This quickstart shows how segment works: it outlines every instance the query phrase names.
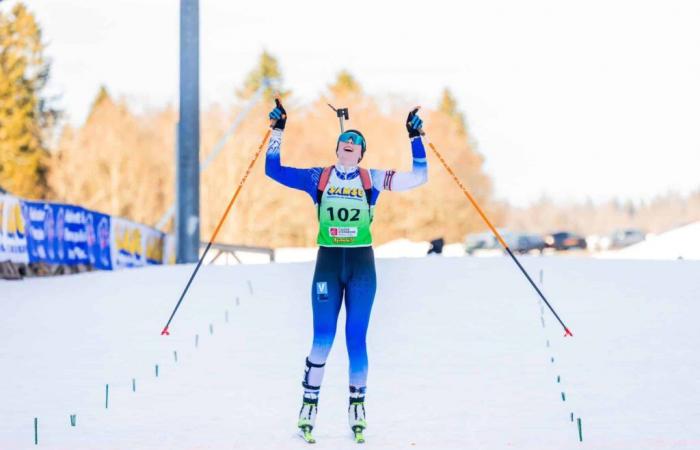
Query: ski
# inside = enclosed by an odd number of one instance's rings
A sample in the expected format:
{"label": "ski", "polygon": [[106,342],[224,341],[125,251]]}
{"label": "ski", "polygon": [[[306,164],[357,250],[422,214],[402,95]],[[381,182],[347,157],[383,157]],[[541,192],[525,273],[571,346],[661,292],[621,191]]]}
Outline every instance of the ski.
{"label": "ski", "polygon": [[311,427],[307,426],[304,426],[299,428],[299,436],[305,441],[310,444],[312,444],[316,443],[316,441],[311,432]]}

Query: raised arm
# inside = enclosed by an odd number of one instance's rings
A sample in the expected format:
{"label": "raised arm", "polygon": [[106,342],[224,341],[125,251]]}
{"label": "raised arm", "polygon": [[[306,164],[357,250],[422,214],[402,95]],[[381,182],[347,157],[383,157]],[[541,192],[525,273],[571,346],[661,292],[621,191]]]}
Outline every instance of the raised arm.
{"label": "raised arm", "polygon": [[417,114],[418,108],[416,108],[409,113],[406,124],[409,135],[412,155],[412,172],[397,172],[393,170],[371,170],[373,185],[377,190],[406,191],[426,183],[428,178],[427,158],[420,132],[423,123]]}
{"label": "raised arm", "polygon": [[281,163],[281,147],[283,131],[286,124],[286,112],[278,99],[276,101],[277,106],[269,115],[270,119],[276,120],[269,142],[266,154],[265,169],[266,175],[276,181],[288,187],[301,190],[308,193],[316,202],[316,191],[321,170],[320,168],[310,168],[306,169],[283,166]]}

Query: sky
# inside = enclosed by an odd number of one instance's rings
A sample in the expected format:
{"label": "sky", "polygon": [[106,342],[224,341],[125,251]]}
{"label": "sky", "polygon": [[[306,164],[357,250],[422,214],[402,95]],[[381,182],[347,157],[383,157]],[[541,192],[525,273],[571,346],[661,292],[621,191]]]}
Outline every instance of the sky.
{"label": "sky", "polygon": [[[409,103],[435,106],[444,87],[451,88],[466,116],[499,198],[523,207],[545,195],[560,202],[612,199],[649,199],[672,190],[684,193],[700,188],[700,136],[697,131],[700,117],[700,1],[587,1],[511,0],[450,2],[445,0],[400,2],[359,0],[346,4],[324,1],[292,1],[240,2],[205,0],[200,2],[200,75],[202,108],[213,103],[229,104],[264,48],[280,59],[285,84],[301,103],[315,99],[343,68],[349,70],[369,94],[403,99]],[[178,103],[179,0],[60,0],[29,0],[28,4],[42,25],[48,53],[53,62],[51,92],[61,94],[59,102],[73,124],[81,122],[102,83],[115,95],[125,97],[138,109]]]}

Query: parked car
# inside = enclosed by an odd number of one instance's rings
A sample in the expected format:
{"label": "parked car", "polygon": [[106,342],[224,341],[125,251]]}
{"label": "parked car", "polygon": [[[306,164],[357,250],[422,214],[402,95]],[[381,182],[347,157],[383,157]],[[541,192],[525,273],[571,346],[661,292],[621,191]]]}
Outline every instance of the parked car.
{"label": "parked car", "polygon": [[610,240],[611,242],[610,244],[611,248],[621,248],[629,246],[640,242],[645,240],[645,233],[638,229],[629,228],[631,229],[624,229],[615,231],[611,236]]}
{"label": "parked car", "polygon": [[583,249],[587,248],[586,240],[581,236],[571,232],[565,231],[559,231],[546,236],[545,241],[547,248],[552,248],[556,250]]}
{"label": "parked car", "polygon": [[524,233],[510,232],[503,235],[503,237],[509,247],[514,253],[525,254],[535,251],[542,253],[546,245],[543,238],[537,234],[529,233]]}
{"label": "parked car", "polygon": [[489,231],[484,233],[472,234],[467,236],[465,243],[465,250],[468,255],[473,255],[478,252],[484,250],[493,250],[498,249],[499,245],[497,241],[493,235]]}
{"label": "parked car", "polygon": [[529,253],[533,251],[537,251],[540,253],[542,253],[546,247],[546,244],[543,237],[537,234],[524,234],[520,237],[519,242],[519,250],[521,254]]}

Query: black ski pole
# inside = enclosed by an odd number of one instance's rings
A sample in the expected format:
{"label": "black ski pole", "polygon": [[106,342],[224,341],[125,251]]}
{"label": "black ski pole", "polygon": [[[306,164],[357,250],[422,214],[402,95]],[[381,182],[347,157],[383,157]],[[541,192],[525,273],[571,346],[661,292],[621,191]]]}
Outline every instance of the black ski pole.
{"label": "black ski pole", "polygon": [[[262,141],[248,167],[228,205],[222,216],[203,253],[199,260],[186,285],[166,324],[161,332],[161,335],[169,335],[169,327],[175,315],[201,266],[205,257],[210,249],[212,244],[215,240],[225,220],[237,198],[254,165],[258,158],[272,130],[268,129],[265,134]],[[273,120],[270,125],[274,125],[275,121]]]}
{"label": "black ski pole", "polygon": [[[449,166],[435,147],[432,142],[428,142],[429,147],[431,148],[445,168],[454,180],[488,226],[499,242],[513,260],[535,290],[539,296],[544,302],[564,329],[566,336],[573,336],[572,332],[567,327],[556,312],[516,257],[498,231],[491,223],[474,198],[464,186],[454,172]],[[422,135],[426,134],[421,132]]]}

